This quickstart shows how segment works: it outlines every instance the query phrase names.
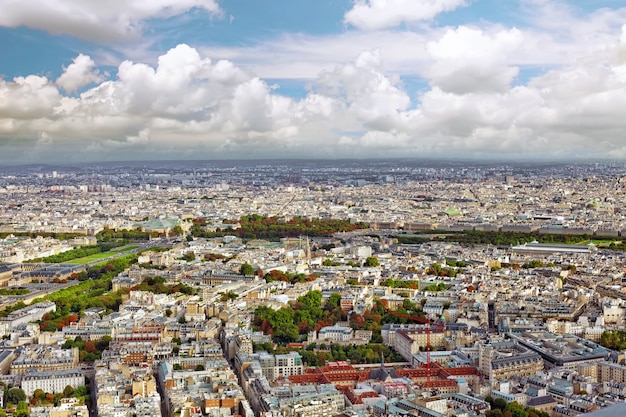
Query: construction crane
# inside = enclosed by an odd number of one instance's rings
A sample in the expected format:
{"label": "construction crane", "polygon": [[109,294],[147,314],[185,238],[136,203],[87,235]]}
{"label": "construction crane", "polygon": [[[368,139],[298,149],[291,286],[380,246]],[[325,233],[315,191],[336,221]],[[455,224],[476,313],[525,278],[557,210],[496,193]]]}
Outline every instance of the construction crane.
{"label": "construction crane", "polygon": [[433,321],[429,319],[409,315],[401,313],[387,309],[384,309],[386,313],[399,317],[411,320],[428,325],[426,329],[427,340],[426,344],[427,366],[427,381],[430,386],[430,378],[431,364],[430,351],[431,347],[430,340],[430,336],[432,328],[434,327],[438,330],[445,330],[445,323]]}

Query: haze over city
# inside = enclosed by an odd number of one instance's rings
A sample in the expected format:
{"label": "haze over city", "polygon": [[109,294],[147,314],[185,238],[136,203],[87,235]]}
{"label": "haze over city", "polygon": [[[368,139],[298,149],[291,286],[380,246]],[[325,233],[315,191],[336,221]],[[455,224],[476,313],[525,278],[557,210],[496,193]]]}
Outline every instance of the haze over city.
{"label": "haze over city", "polygon": [[536,159],[623,158],[625,150],[626,64],[626,9],[620,1],[492,0],[370,0],[317,2],[181,0],[105,2],[67,0],[18,2],[0,1],[0,36],[3,40],[0,86],[0,160],[1,164],[113,160],[206,159],[236,158],[459,157],[478,159]]}

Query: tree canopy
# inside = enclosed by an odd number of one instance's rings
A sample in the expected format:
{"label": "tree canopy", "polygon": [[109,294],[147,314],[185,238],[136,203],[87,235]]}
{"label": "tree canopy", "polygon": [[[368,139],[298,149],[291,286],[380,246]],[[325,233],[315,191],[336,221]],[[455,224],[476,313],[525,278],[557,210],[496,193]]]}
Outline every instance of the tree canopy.
{"label": "tree canopy", "polygon": [[247,276],[254,275],[254,273],[255,271],[253,266],[246,262],[240,266],[239,273],[241,275]]}
{"label": "tree canopy", "polygon": [[376,267],[380,266],[380,263],[377,257],[372,256],[368,256],[370,257],[367,257],[364,263],[364,266],[367,267]]}
{"label": "tree canopy", "polygon": [[20,401],[25,401],[27,397],[23,389],[16,387],[10,389],[7,393],[6,400],[9,404],[10,403],[17,405]]}
{"label": "tree canopy", "polygon": [[263,239],[276,240],[286,237],[313,236],[330,236],[335,233],[351,231],[367,227],[364,223],[352,224],[349,220],[335,219],[307,219],[300,217],[295,217],[289,220],[286,220],[277,216],[270,217],[266,217],[256,214],[242,216],[239,220],[229,220],[224,222],[232,224],[237,223],[241,226],[235,230],[229,229],[223,230],[219,230],[212,232],[205,230],[206,219],[202,218],[194,219],[191,234],[195,237],[211,237],[224,236],[227,234],[233,234],[244,239]]}
{"label": "tree canopy", "polygon": [[600,344],[605,347],[615,350],[622,350],[626,349],[626,330],[605,330],[602,334],[600,338]]}

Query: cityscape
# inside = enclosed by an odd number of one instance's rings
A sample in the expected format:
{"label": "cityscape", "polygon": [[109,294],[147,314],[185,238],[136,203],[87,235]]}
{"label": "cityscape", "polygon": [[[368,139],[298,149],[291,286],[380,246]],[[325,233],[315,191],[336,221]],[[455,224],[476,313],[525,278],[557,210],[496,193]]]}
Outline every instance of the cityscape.
{"label": "cityscape", "polygon": [[617,0],[238,0],[0,0],[0,417],[626,417],[626,5]]}
{"label": "cityscape", "polygon": [[417,160],[175,161],[0,167],[0,309],[3,408],[6,414],[40,416],[387,416],[576,416],[617,406],[626,399],[624,237],[626,231],[625,162],[551,163],[503,163]]}

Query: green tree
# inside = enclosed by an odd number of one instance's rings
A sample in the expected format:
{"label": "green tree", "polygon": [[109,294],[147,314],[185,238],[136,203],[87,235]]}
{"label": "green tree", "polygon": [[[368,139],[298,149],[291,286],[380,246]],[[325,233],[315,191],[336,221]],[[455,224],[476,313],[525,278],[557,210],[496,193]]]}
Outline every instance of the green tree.
{"label": "green tree", "polygon": [[88,396],[89,394],[87,386],[85,386],[83,385],[76,388],[73,393],[72,396],[77,398],[84,397]]}
{"label": "green tree", "polygon": [[253,266],[246,262],[240,266],[239,273],[241,275],[247,276],[254,275],[254,270]]}
{"label": "green tree", "polygon": [[23,400],[18,402],[15,412],[13,414],[14,417],[28,417],[29,415],[29,410],[28,405],[25,400]]}
{"label": "green tree", "polygon": [[223,293],[225,292],[221,292],[219,293],[220,297],[220,301],[224,302],[237,299],[239,296],[238,294],[231,290],[230,291]]}
{"label": "green tree", "polygon": [[494,399],[491,395],[487,395],[485,398],[485,400],[489,405],[492,410],[494,407]]}
{"label": "green tree", "polygon": [[25,392],[20,388],[14,387],[9,390],[7,394],[7,402],[13,404],[17,404],[21,401],[26,401],[27,398]]}
{"label": "green tree", "polygon": [[274,316],[271,321],[271,326],[275,329],[274,338],[280,343],[288,343],[297,341],[299,338],[299,332],[297,327],[294,323],[294,312],[292,308],[286,307],[287,308],[282,308],[274,312]]}
{"label": "green tree", "polygon": [[74,392],[74,388],[70,385],[68,385],[64,388],[63,392],[63,396],[67,398],[71,397]]}
{"label": "green tree", "polygon": [[336,292],[333,292],[329,297],[329,298],[326,304],[326,308],[330,310],[340,306],[341,294]]}
{"label": "green tree", "polygon": [[607,330],[602,333],[600,340],[600,344],[605,347],[616,350],[621,350],[626,349],[626,330]]}
{"label": "green tree", "polygon": [[303,304],[306,309],[318,309],[321,307],[322,295],[321,291],[310,291],[306,294],[304,296],[298,297],[297,302]]}
{"label": "green tree", "polygon": [[373,256],[369,256],[371,257],[367,257],[364,263],[364,266],[367,267],[376,267],[380,266],[379,259]]}
{"label": "green tree", "polygon": [[36,400],[39,402],[43,401],[44,398],[45,400],[45,392],[41,389],[36,389],[33,393],[33,394],[32,398]]}
{"label": "green tree", "polygon": [[112,337],[108,335],[104,335],[100,340],[95,343],[96,349],[101,352],[107,349],[109,345],[112,340]]}
{"label": "green tree", "polygon": [[408,312],[420,312],[422,311],[421,307],[419,307],[413,302],[408,298],[403,299],[403,308]]}
{"label": "green tree", "polygon": [[505,411],[506,411],[510,412],[513,417],[528,417],[528,412],[525,411],[524,407],[515,401],[513,401],[506,404]]}
{"label": "green tree", "polygon": [[496,409],[505,410],[507,404],[505,400],[501,398],[496,398],[493,402],[493,403],[492,407]]}
{"label": "green tree", "polygon": [[187,252],[183,255],[182,259],[188,262],[195,260],[195,253],[191,251],[188,252]]}

